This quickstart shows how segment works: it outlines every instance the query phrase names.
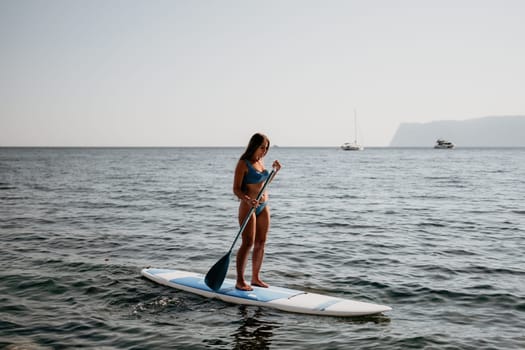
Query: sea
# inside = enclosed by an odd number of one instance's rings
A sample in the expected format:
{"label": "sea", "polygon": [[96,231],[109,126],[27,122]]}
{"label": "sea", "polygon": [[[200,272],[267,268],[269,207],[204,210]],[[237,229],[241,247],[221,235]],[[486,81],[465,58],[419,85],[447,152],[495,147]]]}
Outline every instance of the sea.
{"label": "sea", "polygon": [[[0,348],[10,350],[77,349],[509,349],[525,349],[525,148],[459,148],[447,151],[428,148],[368,148],[358,153],[331,148],[271,148],[264,161],[268,167],[277,158],[283,167],[268,188],[272,220],[261,277],[271,285],[391,306],[393,311],[366,317],[327,317],[296,314],[263,307],[235,305],[158,285],[140,276],[144,267],[170,268],[206,273],[228,250],[239,229],[237,218],[238,203],[232,192],[234,168],[243,148],[0,148]],[[229,277],[235,277],[234,264],[230,264]]]}

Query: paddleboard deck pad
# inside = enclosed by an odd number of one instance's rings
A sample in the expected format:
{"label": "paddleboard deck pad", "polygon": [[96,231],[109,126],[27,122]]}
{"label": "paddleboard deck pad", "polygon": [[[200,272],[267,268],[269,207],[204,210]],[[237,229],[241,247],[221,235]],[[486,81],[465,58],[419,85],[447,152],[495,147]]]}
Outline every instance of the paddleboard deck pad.
{"label": "paddleboard deck pad", "polygon": [[285,311],[298,313],[329,316],[360,316],[377,314],[391,310],[389,306],[351,300],[297,290],[272,286],[265,288],[253,286],[253,291],[243,291],[235,288],[235,281],[231,279],[226,279],[218,291],[214,291],[207,286],[204,281],[204,275],[197,273],[178,270],[147,268],[141,271],[141,275],[159,284],[210,298],[216,298],[229,303],[270,307]]}

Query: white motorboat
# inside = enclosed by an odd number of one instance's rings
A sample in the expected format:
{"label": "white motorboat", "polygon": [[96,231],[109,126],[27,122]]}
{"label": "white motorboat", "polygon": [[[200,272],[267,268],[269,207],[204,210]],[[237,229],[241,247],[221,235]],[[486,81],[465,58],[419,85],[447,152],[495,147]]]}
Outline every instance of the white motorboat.
{"label": "white motorboat", "polygon": [[447,141],[443,139],[438,139],[434,147],[436,149],[451,149],[455,147],[453,143],[449,141]]}

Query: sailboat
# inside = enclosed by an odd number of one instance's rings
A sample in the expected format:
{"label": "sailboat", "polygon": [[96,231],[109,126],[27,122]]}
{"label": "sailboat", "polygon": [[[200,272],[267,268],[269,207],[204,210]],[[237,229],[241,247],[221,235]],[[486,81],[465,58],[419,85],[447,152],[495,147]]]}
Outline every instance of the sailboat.
{"label": "sailboat", "polygon": [[342,146],[341,144],[341,149],[347,151],[359,151],[364,150],[364,147],[357,142],[357,122],[356,111],[354,108],[354,130],[355,134],[354,141],[352,142],[345,142]]}

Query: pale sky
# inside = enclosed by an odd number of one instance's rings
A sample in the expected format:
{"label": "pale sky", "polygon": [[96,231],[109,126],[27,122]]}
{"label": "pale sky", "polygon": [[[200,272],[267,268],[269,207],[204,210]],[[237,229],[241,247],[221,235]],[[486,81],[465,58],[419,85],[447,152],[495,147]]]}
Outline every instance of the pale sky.
{"label": "pale sky", "polygon": [[353,109],[357,109],[359,137],[365,146],[388,146],[400,123],[442,120],[459,120],[498,115],[525,115],[525,0],[317,0],[224,0],[117,1],[113,0],[0,0],[0,146],[245,146],[253,132],[265,132],[274,144],[282,146],[337,146],[354,138]]}

